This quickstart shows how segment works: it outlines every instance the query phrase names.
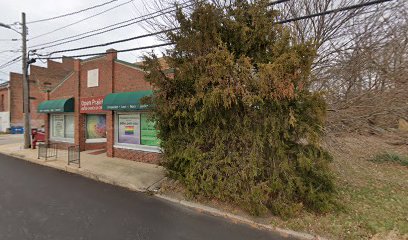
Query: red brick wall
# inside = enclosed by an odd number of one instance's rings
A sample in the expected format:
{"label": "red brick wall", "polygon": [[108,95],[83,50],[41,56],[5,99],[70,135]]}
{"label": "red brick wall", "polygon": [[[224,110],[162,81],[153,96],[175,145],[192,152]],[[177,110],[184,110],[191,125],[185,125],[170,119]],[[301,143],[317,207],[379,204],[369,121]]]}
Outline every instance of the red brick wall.
{"label": "red brick wall", "polygon": [[11,71],[10,76],[10,114],[11,126],[14,126],[18,125],[23,126],[23,95],[22,88],[23,90],[22,79],[22,75],[17,73],[12,73]]}
{"label": "red brick wall", "polygon": [[50,97],[50,99],[65,99],[70,98],[75,96],[76,91],[77,87],[76,88],[77,79],[77,75],[74,73],[72,73],[61,82],[58,87],[52,90],[49,95]]}
{"label": "red brick wall", "polygon": [[[81,68],[80,75],[81,86],[80,93],[81,97],[91,97],[104,96],[112,92],[112,81],[113,75],[112,77],[113,70],[112,61],[104,57],[103,57],[90,61],[85,62],[81,64]],[[93,70],[98,68],[99,74],[99,79],[97,87],[87,87],[87,83],[88,79],[87,75],[89,70]]]}
{"label": "red brick wall", "polygon": [[114,147],[113,152],[114,157],[116,157],[130,160],[135,161],[148,163],[155,164],[159,164],[160,160],[161,154],[157,153],[148,152],[125,149],[115,148]]}
{"label": "red brick wall", "polygon": [[[123,149],[114,149],[114,111],[102,111],[101,114],[106,114],[107,139],[107,143],[86,143],[86,114],[80,114],[80,98],[105,96],[113,92],[126,92],[152,89],[150,84],[144,80],[144,72],[139,69],[116,60],[116,53],[112,52],[105,56],[86,60],[81,62],[75,60],[72,65],[74,69],[74,74],[68,78],[57,88],[50,93],[50,99],[56,99],[67,98],[73,96],[75,97],[75,135],[74,139],[75,145],[81,145],[81,151],[106,148],[108,156],[113,157],[113,156],[131,160],[156,164],[160,162],[160,154],[147,152]],[[98,86],[89,88],[87,86],[88,70],[98,69],[99,73],[99,77]],[[50,67],[56,63],[48,62]]]}
{"label": "red brick wall", "polygon": [[123,63],[117,62],[115,62],[114,92],[127,92],[144,90],[148,90],[152,89],[150,83],[146,82],[144,78],[145,74],[144,72],[138,69],[127,66]]}
{"label": "red brick wall", "polygon": [[[62,63],[52,61],[48,61],[48,68],[31,65],[29,78],[30,82],[30,97],[32,98],[30,101],[30,107],[31,127],[38,127],[45,125],[44,114],[38,114],[37,111],[38,104],[46,99],[45,89],[55,87],[66,76],[73,70],[73,59],[65,58]],[[14,73],[10,73],[10,115],[11,125],[16,126],[18,125],[23,126],[23,78],[21,74]],[[43,84],[48,83],[50,84]]]}

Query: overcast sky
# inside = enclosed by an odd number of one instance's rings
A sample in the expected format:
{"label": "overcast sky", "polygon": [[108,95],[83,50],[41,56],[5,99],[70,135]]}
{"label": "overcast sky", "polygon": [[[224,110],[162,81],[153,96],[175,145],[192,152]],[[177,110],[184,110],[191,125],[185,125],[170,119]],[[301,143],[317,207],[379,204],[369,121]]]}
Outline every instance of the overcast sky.
{"label": "overcast sky", "polygon": [[[71,0],[67,1],[45,0],[38,1],[20,0],[0,0],[0,23],[11,24],[21,21],[21,12],[26,12],[27,23],[28,22],[60,15],[83,9],[109,1],[110,0]],[[152,5],[152,0],[132,0],[134,1],[123,5],[105,13],[51,34],[28,41],[28,47],[56,40],[62,38],[86,32],[153,12],[159,10]],[[146,33],[146,25],[137,24],[92,37],[58,46],[41,51],[41,53],[47,53],[53,51],[80,47],[113,41],[140,35]],[[117,1],[104,6],[71,16],[45,22],[28,24],[28,39],[51,31],[121,4],[130,0],[117,0]],[[3,52],[7,50],[21,50],[21,37],[16,33],[8,29],[0,27],[0,65],[22,54],[20,53]],[[111,48],[120,49],[133,48],[156,44],[160,42],[154,37],[146,38],[100,48],[96,48],[88,50],[66,53],[63,55],[69,55],[82,54],[96,52],[103,52],[107,49]],[[138,61],[144,52],[152,50],[146,50],[118,54],[119,59],[131,62]],[[8,80],[10,71],[21,73],[21,61],[9,67],[0,69],[0,80]],[[156,53],[160,54],[164,49],[155,49]],[[13,27],[21,32],[21,28],[18,25]],[[45,66],[45,64],[39,62],[35,65]],[[14,38],[18,38],[20,41],[9,41]],[[61,56],[57,54],[54,56]]]}

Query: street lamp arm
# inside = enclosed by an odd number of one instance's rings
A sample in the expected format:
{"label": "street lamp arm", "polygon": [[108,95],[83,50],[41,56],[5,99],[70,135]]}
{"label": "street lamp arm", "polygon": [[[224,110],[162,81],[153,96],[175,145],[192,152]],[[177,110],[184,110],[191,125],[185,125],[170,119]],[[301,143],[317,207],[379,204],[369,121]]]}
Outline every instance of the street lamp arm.
{"label": "street lamp arm", "polygon": [[8,25],[3,23],[0,23],[0,27],[2,27],[6,28],[11,29],[11,26]]}
{"label": "street lamp arm", "polygon": [[9,25],[2,23],[0,23],[0,27],[6,28],[14,31],[21,35],[23,34],[14,29]]}

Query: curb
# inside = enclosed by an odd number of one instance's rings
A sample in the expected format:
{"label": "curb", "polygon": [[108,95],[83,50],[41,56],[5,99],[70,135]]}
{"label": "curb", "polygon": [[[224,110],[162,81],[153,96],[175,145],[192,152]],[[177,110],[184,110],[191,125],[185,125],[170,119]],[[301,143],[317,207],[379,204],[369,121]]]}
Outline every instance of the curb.
{"label": "curb", "polygon": [[249,225],[256,228],[267,230],[277,233],[283,237],[290,238],[290,237],[302,240],[327,240],[327,239],[319,236],[301,232],[297,232],[292,230],[275,227],[269,225],[258,223],[254,221],[241,216],[240,216],[223,211],[204,205],[183,200],[180,200],[163,195],[159,194],[153,195],[159,198],[170,202],[179,204],[186,207],[208,213],[208,214],[212,215],[226,218],[238,222]]}
{"label": "curb", "polygon": [[14,157],[25,161],[71,173],[80,175],[84,177],[108,184],[125,188],[129,190],[145,193],[152,192],[155,197],[174,203],[181,205],[185,207],[207,213],[211,215],[225,218],[237,222],[249,225],[253,227],[270,231],[277,233],[283,237],[290,238],[290,237],[302,240],[328,240],[319,236],[301,232],[297,232],[292,230],[275,227],[268,225],[259,223],[241,216],[233,214],[204,205],[183,200],[180,200],[163,195],[154,193],[156,186],[166,178],[166,177],[158,181],[146,189],[138,188],[131,184],[117,181],[101,174],[97,174],[83,169],[66,166],[62,167],[48,164],[50,163],[48,162],[37,159],[27,158],[19,154],[0,152],[2,154]]}

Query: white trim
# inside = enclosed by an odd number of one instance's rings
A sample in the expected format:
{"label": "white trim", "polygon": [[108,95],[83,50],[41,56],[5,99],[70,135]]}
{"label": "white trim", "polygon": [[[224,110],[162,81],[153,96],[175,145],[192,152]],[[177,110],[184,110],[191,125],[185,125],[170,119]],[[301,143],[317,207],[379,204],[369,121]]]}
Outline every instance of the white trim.
{"label": "white trim", "polygon": [[[63,116],[64,134],[65,137],[65,117],[68,116],[74,116],[74,114],[72,113],[50,113],[49,118],[49,136],[50,140],[55,141],[71,143],[74,143],[75,133],[75,126],[74,129],[74,137],[70,138],[60,137],[53,137],[53,124],[54,124],[53,120],[53,116],[54,116],[58,115]],[[74,119],[74,127],[75,125],[75,117]]]}
{"label": "white trim", "polygon": [[105,138],[96,138],[94,139],[86,139],[86,141],[84,142],[89,143],[102,143],[107,142],[107,139]]}
{"label": "white trim", "polygon": [[74,138],[50,138],[51,141],[61,142],[68,143],[74,143]]}
{"label": "white trim", "polygon": [[154,146],[141,145],[131,144],[123,144],[117,143],[112,147],[116,148],[123,149],[133,150],[149,152],[160,153],[162,153],[162,149],[160,147]]}

